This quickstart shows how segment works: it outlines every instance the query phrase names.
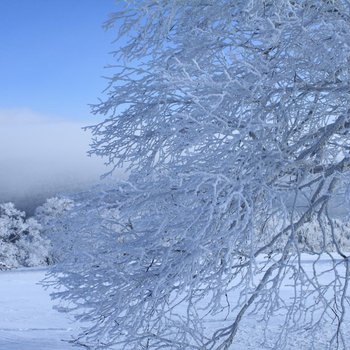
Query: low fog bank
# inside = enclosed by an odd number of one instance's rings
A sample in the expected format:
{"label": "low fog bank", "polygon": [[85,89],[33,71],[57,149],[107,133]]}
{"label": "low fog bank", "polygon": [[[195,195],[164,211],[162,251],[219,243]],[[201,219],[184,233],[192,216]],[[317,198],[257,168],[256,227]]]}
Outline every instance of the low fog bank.
{"label": "low fog bank", "polygon": [[[41,204],[48,198],[63,192],[72,192],[81,190],[100,181],[100,176],[108,170],[104,165],[101,158],[87,157],[87,152],[91,138],[91,134],[82,130],[83,126],[94,123],[90,121],[81,121],[77,122],[53,120],[48,118],[44,118],[28,111],[20,111],[16,113],[7,111],[0,111],[0,203],[10,201],[14,202],[18,208],[32,214],[36,207]],[[123,177],[121,172],[114,177]]]}

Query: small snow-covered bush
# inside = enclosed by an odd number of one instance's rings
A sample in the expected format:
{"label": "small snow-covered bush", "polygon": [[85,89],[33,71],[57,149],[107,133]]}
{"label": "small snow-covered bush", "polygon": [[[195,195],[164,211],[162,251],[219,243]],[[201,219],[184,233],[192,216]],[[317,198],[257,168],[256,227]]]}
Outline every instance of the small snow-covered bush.
{"label": "small snow-covered bush", "polygon": [[49,264],[51,260],[50,255],[50,242],[41,236],[41,226],[36,219],[30,218],[26,220],[25,213],[16,209],[13,203],[0,204],[0,269],[23,267],[29,267]]}
{"label": "small snow-covered bush", "polygon": [[[122,225],[127,226],[128,222],[120,223],[119,216],[119,206],[118,202],[123,200],[123,195],[106,184],[94,187],[82,192],[74,194],[71,198],[57,197],[49,199],[40,207],[36,211],[36,218],[42,226],[43,235],[50,240],[52,247],[52,258],[55,263],[60,262],[77,264],[78,263],[84,263],[92,257],[92,252],[96,251],[106,240],[111,243],[114,240],[118,241],[121,236],[116,234],[120,229]],[[101,254],[106,253],[103,250]]]}
{"label": "small snow-covered bush", "polygon": [[320,252],[325,248],[332,252],[337,252],[339,248],[343,251],[350,252],[350,222],[342,220],[338,218],[333,220],[332,222],[319,223],[317,219],[312,220],[301,229],[298,232],[298,242],[301,249],[305,252],[316,253]]}
{"label": "small snow-covered bush", "polygon": [[37,218],[42,222],[47,222],[57,218],[61,216],[65,213],[70,210],[74,207],[74,201],[71,199],[64,197],[54,197],[46,200],[46,202],[41,206],[37,208],[36,213],[35,213]]}
{"label": "small snow-covered bush", "polygon": [[74,237],[74,233],[71,229],[71,225],[74,220],[70,217],[71,212],[75,205],[74,200],[64,197],[54,197],[48,199],[42,206],[38,207],[35,213],[36,220],[41,224],[43,235],[50,240],[52,248],[51,252],[53,261],[56,262],[62,260],[64,255],[68,254],[70,243],[69,243]]}
{"label": "small snow-covered bush", "polygon": [[[323,220],[314,216],[300,228],[297,229],[295,233],[297,244],[299,251],[305,253],[317,254],[326,249],[330,252],[338,252],[339,249],[348,252],[350,251],[350,223],[346,217],[339,217],[335,218],[330,222]],[[285,222],[272,217],[262,226],[256,228],[256,235],[259,239],[259,245],[262,246],[266,245],[268,241],[268,235],[272,232],[282,231],[285,226]],[[280,241],[279,244],[274,246],[274,252],[281,252],[288,239],[287,233]]]}

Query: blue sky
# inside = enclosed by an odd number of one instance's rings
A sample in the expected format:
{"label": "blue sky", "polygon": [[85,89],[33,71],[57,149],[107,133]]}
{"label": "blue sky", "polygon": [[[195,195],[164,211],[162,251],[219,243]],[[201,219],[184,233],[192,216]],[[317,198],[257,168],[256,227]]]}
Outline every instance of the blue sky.
{"label": "blue sky", "polygon": [[112,61],[112,56],[107,54],[116,48],[111,43],[115,36],[115,32],[103,30],[102,24],[116,8],[116,0],[0,0],[0,110],[26,110],[50,117],[69,119],[86,119],[89,115],[88,103],[95,103],[106,85],[106,81],[100,77],[109,74],[103,67]]}
{"label": "blue sky", "polygon": [[0,202],[12,201],[21,209],[31,208],[57,193],[74,191],[97,181],[101,175],[107,171],[101,159],[87,157],[91,135],[82,131],[82,126],[94,124],[97,119],[90,114],[89,104],[97,103],[108,82],[101,77],[112,73],[103,67],[113,62],[113,57],[107,53],[116,49],[116,44],[111,45],[116,35],[115,30],[105,31],[101,26],[108,18],[109,14],[117,9],[118,0],[0,0]]}

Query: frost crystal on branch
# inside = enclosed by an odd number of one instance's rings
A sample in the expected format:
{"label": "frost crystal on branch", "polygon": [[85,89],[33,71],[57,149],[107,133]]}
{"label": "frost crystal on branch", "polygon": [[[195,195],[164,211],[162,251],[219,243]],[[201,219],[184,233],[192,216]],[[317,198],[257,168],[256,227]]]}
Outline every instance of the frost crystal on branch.
{"label": "frost crystal on branch", "polygon": [[[349,75],[350,51],[350,4],[347,0],[208,1],[145,0],[127,2],[125,10],[111,16],[108,27],[120,22],[120,35],[128,39],[114,55],[120,64],[113,67],[115,74],[110,80],[108,99],[95,107],[93,112],[107,116],[105,120],[92,128],[94,135],[91,153],[106,157],[110,167],[126,166],[130,171],[129,181],[103,195],[98,208],[92,211],[101,224],[91,235],[83,234],[84,265],[67,264],[57,268],[59,280],[67,289],[56,295],[72,302],[81,310],[80,318],[94,321],[94,326],[77,341],[103,348],[123,345],[125,349],[231,349],[247,316],[252,313],[266,324],[265,340],[280,349],[288,345],[296,331],[316,341],[317,348],[344,349],[348,346],[344,331],[349,302],[349,262],[348,243],[340,241],[342,233],[336,217],[349,185],[350,153]],[[270,334],[269,322],[278,314],[283,321],[278,333]],[[283,300],[280,290],[291,284],[291,297]],[[317,344],[325,326],[329,332],[327,343]],[[208,322],[216,318],[222,320],[209,328]],[[119,198],[115,208],[107,198]],[[328,270],[323,263],[326,257],[333,268]],[[309,270],[303,262],[306,256],[312,266]]]}

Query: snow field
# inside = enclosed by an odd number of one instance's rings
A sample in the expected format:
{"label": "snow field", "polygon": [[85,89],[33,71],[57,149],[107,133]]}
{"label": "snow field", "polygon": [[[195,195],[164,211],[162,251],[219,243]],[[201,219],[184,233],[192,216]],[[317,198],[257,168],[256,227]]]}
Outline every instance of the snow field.
{"label": "snow field", "polygon": [[53,304],[49,296],[50,292],[37,283],[45,277],[46,269],[42,268],[25,268],[20,270],[0,271],[0,350],[66,350],[73,349],[72,345],[62,340],[68,340],[78,331],[78,326],[70,319],[68,315],[60,313],[52,308]]}
{"label": "snow field", "polygon": [[[82,330],[82,325],[75,321],[72,315],[60,313],[53,309],[53,303],[50,297],[50,291],[44,289],[40,283],[45,277],[47,268],[24,268],[15,270],[0,272],[0,350],[69,350],[78,348],[67,342]],[[268,332],[264,335],[263,323],[260,315],[248,315],[241,325],[236,341],[229,350],[265,350],[274,349],[274,342],[281,330],[283,318],[283,314],[275,315],[271,320],[268,327]],[[297,350],[326,349],[328,341],[333,333],[332,324],[324,324],[317,334],[313,339],[306,337],[301,333],[297,336],[293,334],[287,337],[287,350]],[[211,334],[216,328],[232,324],[233,320],[231,316],[225,319],[221,314],[206,323],[205,327],[207,334]],[[292,296],[294,290],[287,285],[282,288],[282,297],[286,300]],[[311,271],[313,259],[303,253],[303,263],[306,269]],[[330,259],[321,259],[321,264],[327,270],[330,266]],[[350,319],[347,313],[346,318],[346,327],[350,328]],[[234,292],[230,297],[234,304]],[[346,336],[350,342],[350,332]],[[312,347],[312,339],[315,342]]]}

